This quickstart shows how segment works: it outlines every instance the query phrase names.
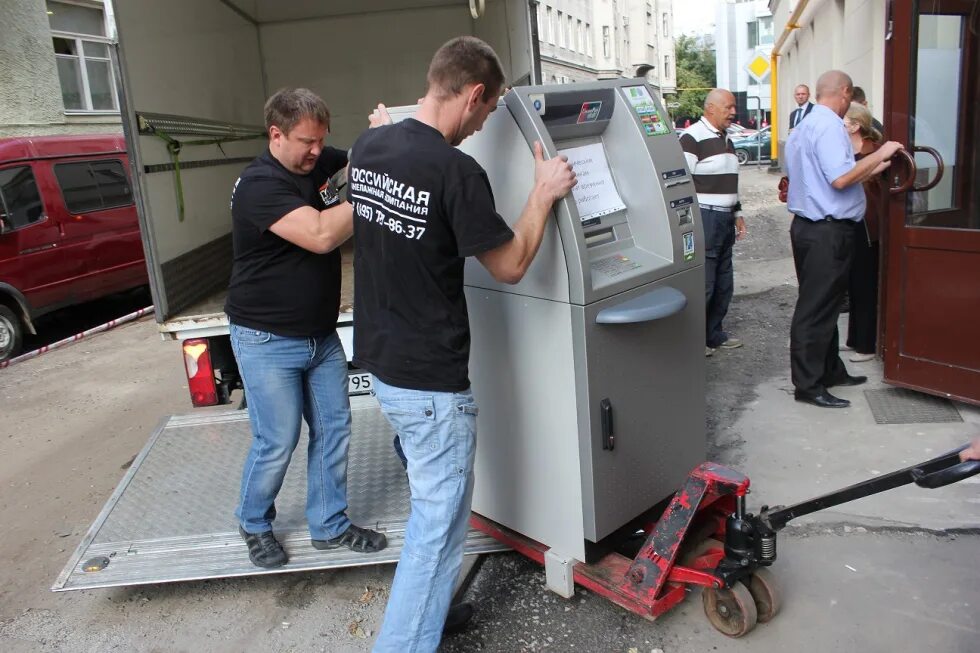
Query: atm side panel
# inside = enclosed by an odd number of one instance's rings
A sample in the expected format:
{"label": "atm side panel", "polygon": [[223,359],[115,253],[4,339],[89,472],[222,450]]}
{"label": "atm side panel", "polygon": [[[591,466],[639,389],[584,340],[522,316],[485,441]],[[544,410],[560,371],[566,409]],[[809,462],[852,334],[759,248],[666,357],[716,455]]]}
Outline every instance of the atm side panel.
{"label": "atm side panel", "polygon": [[577,417],[571,319],[572,307],[568,304],[468,286],[466,294],[472,331],[470,374],[475,398],[480,408],[473,510],[566,555],[583,561],[585,555]]}

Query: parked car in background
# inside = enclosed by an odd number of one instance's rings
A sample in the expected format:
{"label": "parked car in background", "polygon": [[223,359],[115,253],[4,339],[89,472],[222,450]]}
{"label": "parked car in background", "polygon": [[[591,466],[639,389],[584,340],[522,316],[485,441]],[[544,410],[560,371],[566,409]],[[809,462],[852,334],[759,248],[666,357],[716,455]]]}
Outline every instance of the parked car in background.
{"label": "parked car in background", "polygon": [[149,283],[129,174],[129,165],[123,135],[93,136],[58,136],[0,139],[0,360],[11,358],[21,350],[25,332],[35,333],[34,320],[46,313]]}
{"label": "parked car in background", "polygon": [[770,127],[766,126],[762,130],[747,135],[735,136],[731,137],[731,141],[735,149],[736,155],[740,164],[745,164],[751,161],[758,161],[769,160],[771,157],[771,132]]}
{"label": "parked car in background", "polygon": [[758,130],[746,127],[736,123],[732,123],[726,130],[726,131],[730,138],[734,138],[747,136],[756,133]]}

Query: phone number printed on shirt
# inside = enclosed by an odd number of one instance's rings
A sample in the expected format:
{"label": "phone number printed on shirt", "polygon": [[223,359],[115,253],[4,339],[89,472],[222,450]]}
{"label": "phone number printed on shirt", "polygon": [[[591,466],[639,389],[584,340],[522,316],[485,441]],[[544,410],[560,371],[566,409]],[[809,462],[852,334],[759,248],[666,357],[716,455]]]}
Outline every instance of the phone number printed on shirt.
{"label": "phone number printed on shirt", "polygon": [[358,216],[376,224],[386,227],[392,232],[413,240],[420,240],[427,228],[423,226],[417,226],[410,223],[406,224],[402,222],[400,218],[388,215],[383,211],[359,202],[355,204],[355,210]]}

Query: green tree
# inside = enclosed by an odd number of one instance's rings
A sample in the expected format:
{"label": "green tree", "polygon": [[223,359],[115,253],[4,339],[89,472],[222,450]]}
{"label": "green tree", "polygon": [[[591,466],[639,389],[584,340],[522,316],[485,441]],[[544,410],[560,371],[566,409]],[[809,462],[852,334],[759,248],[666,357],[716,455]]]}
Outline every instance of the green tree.
{"label": "green tree", "polygon": [[674,116],[681,117],[699,118],[703,112],[703,103],[709,89],[715,85],[716,75],[716,63],[715,52],[699,43],[693,36],[682,35],[677,38],[675,45],[677,94],[675,101],[681,105],[674,110]]}

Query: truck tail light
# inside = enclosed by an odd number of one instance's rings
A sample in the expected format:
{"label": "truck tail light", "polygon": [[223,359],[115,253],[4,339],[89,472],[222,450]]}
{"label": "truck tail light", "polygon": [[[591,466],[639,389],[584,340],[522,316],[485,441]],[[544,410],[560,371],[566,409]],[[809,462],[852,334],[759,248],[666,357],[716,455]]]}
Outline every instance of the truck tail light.
{"label": "truck tail light", "polygon": [[207,339],[198,338],[184,341],[182,346],[185,366],[192,402],[195,407],[212,406],[218,404],[218,399],[214,371],[211,360]]}

